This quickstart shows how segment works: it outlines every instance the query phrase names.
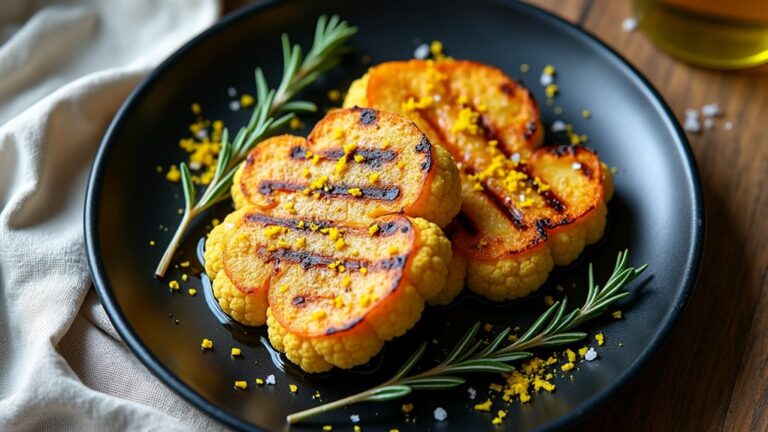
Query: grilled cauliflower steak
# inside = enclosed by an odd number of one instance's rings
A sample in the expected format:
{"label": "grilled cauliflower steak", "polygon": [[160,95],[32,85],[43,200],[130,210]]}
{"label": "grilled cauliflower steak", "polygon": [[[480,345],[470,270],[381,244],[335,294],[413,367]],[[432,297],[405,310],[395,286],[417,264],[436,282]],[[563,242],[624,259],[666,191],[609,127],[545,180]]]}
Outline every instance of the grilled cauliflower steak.
{"label": "grilled cauliflower steak", "polygon": [[[232,190],[238,208],[211,232],[206,243],[206,272],[212,278],[214,294],[223,310],[234,319],[247,325],[267,325],[271,344],[307,372],[321,372],[335,367],[348,368],[368,362],[381,348],[384,342],[403,334],[417,322],[426,302],[449,302],[458,291],[453,284],[446,284],[453,247],[438,224],[446,224],[457,214],[461,201],[458,171],[451,155],[431,143],[413,123],[400,115],[367,109],[335,110],[320,122],[307,139],[283,135],[263,142],[249,156],[236,177]],[[453,270],[452,279],[464,278]]]}
{"label": "grilled cauliflower steak", "polygon": [[493,300],[500,301],[525,296],[543,284],[554,265],[565,265],[576,259],[586,245],[597,241],[603,234],[606,216],[606,202],[613,190],[610,175],[593,150],[577,146],[541,147],[543,137],[536,104],[528,90],[496,68],[473,62],[452,60],[434,61],[413,60],[406,62],[390,62],[371,68],[367,74],[351,85],[344,106],[363,106],[403,113],[416,123],[432,141],[446,148],[457,159],[462,181],[462,209],[449,230],[454,248],[466,261],[466,281],[470,289]]}

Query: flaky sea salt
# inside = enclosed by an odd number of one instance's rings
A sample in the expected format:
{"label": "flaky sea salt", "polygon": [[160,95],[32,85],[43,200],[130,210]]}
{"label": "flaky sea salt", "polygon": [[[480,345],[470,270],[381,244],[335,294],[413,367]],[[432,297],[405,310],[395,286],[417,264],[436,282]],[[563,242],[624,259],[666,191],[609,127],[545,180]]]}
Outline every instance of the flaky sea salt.
{"label": "flaky sea salt", "polygon": [[627,32],[631,32],[635,30],[638,26],[638,22],[636,18],[634,17],[628,17],[623,20],[621,26],[623,31]]}
{"label": "flaky sea salt", "polygon": [[470,400],[474,400],[475,399],[477,395],[477,391],[473,388],[471,387],[467,389],[468,395]]}
{"label": "flaky sea salt", "polygon": [[542,86],[546,86],[553,83],[554,81],[554,76],[550,74],[544,73],[543,72],[540,78],[540,83]]}
{"label": "flaky sea salt", "polygon": [[227,91],[228,95],[228,96],[233,98],[237,96],[237,92],[235,88],[233,87],[229,87]]}
{"label": "flaky sea salt", "polygon": [[415,49],[413,54],[414,58],[419,59],[425,59],[429,56],[430,52],[430,48],[428,44],[421,44]]}
{"label": "flaky sea salt", "polygon": [[701,126],[697,116],[686,116],[684,122],[683,127],[685,131],[693,133],[697,133],[701,131]]}
{"label": "flaky sea salt", "polygon": [[266,384],[271,385],[275,385],[276,383],[275,375],[270,374],[272,375],[267,376],[265,382]]}
{"label": "flaky sea salt", "polygon": [[560,132],[562,132],[566,130],[566,126],[564,122],[560,120],[557,120],[552,123],[551,127],[551,131],[555,133]]}
{"label": "flaky sea salt", "polygon": [[727,131],[731,131],[734,127],[734,126],[733,122],[729,121],[727,121],[724,125],[724,129]]}
{"label": "flaky sea salt", "polygon": [[582,166],[581,165],[579,162],[573,162],[571,166],[571,167],[573,170],[577,170],[581,169]]}
{"label": "flaky sea salt", "polygon": [[714,126],[714,120],[711,118],[705,118],[703,122],[704,128],[708,130],[713,128]]}
{"label": "flaky sea salt", "polygon": [[443,421],[447,419],[448,415],[447,416],[447,411],[441,407],[436,407],[433,414],[436,421]]}
{"label": "flaky sea salt", "polygon": [[521,157],[519,153],[514,153],[510,156],[510,160],[514,163],[519,163],[521,159]]}
{"label": "flaky sea salt", "polygon": [[235,100],[229,102],[229,109],[232,111],[237,111],[240,109],[240,105],[239,101]]}
{"label": "flaky sea salt", "polygon": [[706,104],[702,107],[701,112],[702,115],[709,118],[722,116],[723,112],[718,103],[712,103],[710,104]]}
{"label": "flaky sea salt", "polygon": [[596,359],[597,357],[597,353],[592,346],[591,346],[585,354],[585,360],[588,361],[592,361]]}
{"label": "flaky sea salt", "polygon": [[360,416],[356,414],[354,414],[350,416],[352,423],[359,423],[360,421]]}

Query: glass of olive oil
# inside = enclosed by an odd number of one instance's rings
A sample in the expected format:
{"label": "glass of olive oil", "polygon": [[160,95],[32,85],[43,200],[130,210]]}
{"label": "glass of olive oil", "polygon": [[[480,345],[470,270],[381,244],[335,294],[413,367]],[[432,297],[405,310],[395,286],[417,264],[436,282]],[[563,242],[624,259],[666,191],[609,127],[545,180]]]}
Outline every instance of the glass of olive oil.
{"label": "glass of olive oil", "polygon": [[707,67],[722,69],[737,69],[768,63],[768,0],[635,0],[635,13],[641,28],[654,42],[674,56],[691,63]]}

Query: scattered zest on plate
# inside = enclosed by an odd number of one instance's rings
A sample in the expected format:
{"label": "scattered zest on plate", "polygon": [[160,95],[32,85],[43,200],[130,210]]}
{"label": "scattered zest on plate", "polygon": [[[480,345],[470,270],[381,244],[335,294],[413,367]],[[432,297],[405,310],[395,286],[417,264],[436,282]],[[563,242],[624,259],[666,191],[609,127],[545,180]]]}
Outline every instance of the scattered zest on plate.
{"label": "scattered zest on plate", "polygon": [[[306,55],[283,34],[283,76],[277,88],[270,89],[260,67],[255,70],[256,98],[244,94],[237,107],[253,107],[252,116],[232,139],[221,121],[214,123],[214,135],[203,182],[183,163],[166,174],[168,180],[181,183],[185,202],[181,220],[154,274],[163,278],[192,219],[231,196],[236,208],[222,223],[214,222],[205,247],[205,268],[221,310],[234,320],[248,326],[267,325],[271,345],[309,374],[364,364],[379,352],[384,343],[407,332],[420,318],[424,306],[449,304],[464,287],[497,302],[523,297],[542,286],[554,266],[575,261],[586,245],[597,242],[603,234],[608,202],[613,192],[611,173],[594,151],[582,145],[587,140],[562,121],[552,125],[552,132],[566,132],[570,144],[544,147],[538,106],[527,89],[495,67],[446,57],[439,41],[417,48],[419,60],[385,63],[372,68],[350,87],[342,109],[330,111],[307,138],[285,135],[269,138],[285,127],[296,130],[301,123],[296,114],[318,111],[314,102],[293,99],[339,61],[356,29],[337,17],[318,19],[313,45]],[[627,250],[619,252],[613,272],[602,287],[596,284],[589,264],[587,298],[581,306],[569,310],[567,296],[558,302],[546,295],[547,310],[525,331],[507,328],[493,334],[491,324],[475,323],[436,367],[425,366],[422,361],[428,346],[425,341],[392,378],[368,390],[287,416],[290,425],[350,404],[396,400],[419,390],[444,390],[466,384],[465,374],[505,373],[506,385],[492,383],[490,389],[526,403],[530,398],[527,388],[512,390],[518,379],[530,381],[536,390],[555,391],[548,370],[573,371],[578,354],[569,348],[564,351],[565,364],[533,358],[532,350],[565,346],[588,337],[579,326],[608,312],[610,307],[630,294],[625,288],[648,267],[629,267]],[[547,66],[540,79],[549,103],[558,95],[554,66]],[[593,346],[575,349],[584,361],[594,361],[598,355]],[[492,399],[477,399],[474,410],[492,412]],[[276,385],[275,375],[255,379],[256,386]],[[434,408],[433,419],[444,422],[449,416],[443,407]],[[213,351],[213,340],[202,339],[201,351]],[[233,388],[246,392],[249,382],[237,379]],[[508,412],[499,409],[492,423],[501,424]],[[231,358],[243,358],[241,348],[230,347]],[[339,102],[343,94],[333,89],[327,99]],[[598,347],[605,343],[603,333],[593,335]],[[481,328],[494,338],[488,341],[477,335]],[[179,283],[173,279],[167,286],[178,292]],[[289,383],[288,392],[300,393],[297,385]],[[621,311],[612,311],[613,319],[622,319]],[[478,390],[466,389],[474,401]],[[199,197],[195,184],[206,186]],[[406,415],[413,404],[404,405]]]}
{"label": "scattered zest on plate", "polygon": [[522,336],[512,343],[506,343],[512,330],[508,327],[499,333],[491,343],[486,346],[476,336],[482,324],[477,323],[471,327],[441,363],[424,371],[412,374],[426,350],[425,342],[392,378],[373,388],[339,400],[289,415],[287,419],[288,423],[297,423],[320,414],[356,403],[387,401],[401,398],[416,390],[444,390],[464,384],[466,380],[456,375],[475,373],[505,373],[513,370],[512,363],[532,356],[528,350],[566,345],[584,339],[588,334],[576,330],[580,325],[603,314],[607,308],[631,293],[624,288],[646,269],[647,264],[637,268],[627,267],[628,251],[619,252],[613,273],[603,287],[595,285],[591,263],[589,267],[588,295],[583,305],[568,311],[566,298],[561,302],[556,302],[546,310]]}

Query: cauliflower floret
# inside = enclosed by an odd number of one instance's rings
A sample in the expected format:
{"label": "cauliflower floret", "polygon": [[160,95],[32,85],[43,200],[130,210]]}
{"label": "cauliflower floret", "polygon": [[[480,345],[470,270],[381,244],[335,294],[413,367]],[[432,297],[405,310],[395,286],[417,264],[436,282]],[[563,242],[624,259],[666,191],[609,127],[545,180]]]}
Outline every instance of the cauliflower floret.
{"label": "cauliflower floret", "polygon": [[[414,249],[410,254],[397,287],[364,315],[362,319],[349,328],[331,334],[323,333],[312,335],[290,330],[291,327],[300,327],[304,320],[311,319],[304,315],[289,317],[279,314],[275,316],[270,308],[267,312],[267,322],[270,340],[275,348],[285,353],[290,360],[298,364],[307,372],[323,372],[333,367],[348,368],[367,362],[379,352],[385,341],[401,335],[411,328],[419,319],[426,300],[440,293],[448,273],[448,263],[451,258],[451,245],[438,226],[421,218],[408,218],[415,228]],[[280,320],[291,320],[286,323]]]}
{"label": "cauliflower floret", "polygon": [[264,291],[255,290],[250,292],[243,291],[234,284],[227,272],[224,260],[225,250],[233,235],[238,235],[237,227],[244,214],[243,209],[229,214],[221,224],[217,225],[211,232],[206,240],[205,255],[205,269],[212,282],[213,293],[223,311],[233,318],[234,320],[246,325],[255,326],[263,325],[266,321],[267,298]]}
{"label": "cauliflower floret", "polygon": [[525,296],[542,285],[553,267],[552,255],[548,246],[544,244],[538,248],[508,258],[489,261],[475,260],[469,261],[467,267],[467,284],[470,289],[494,301],[500,301],[509,300]]}
{"label": "cauliflower floret", "polygon": [[464,287],[465,283],[467,260],[455,247],[452,251],[452,256],[448,266],[448,274],[443,289],[435,296],[428,300],[428,305],[447,305],[459,294]]}

